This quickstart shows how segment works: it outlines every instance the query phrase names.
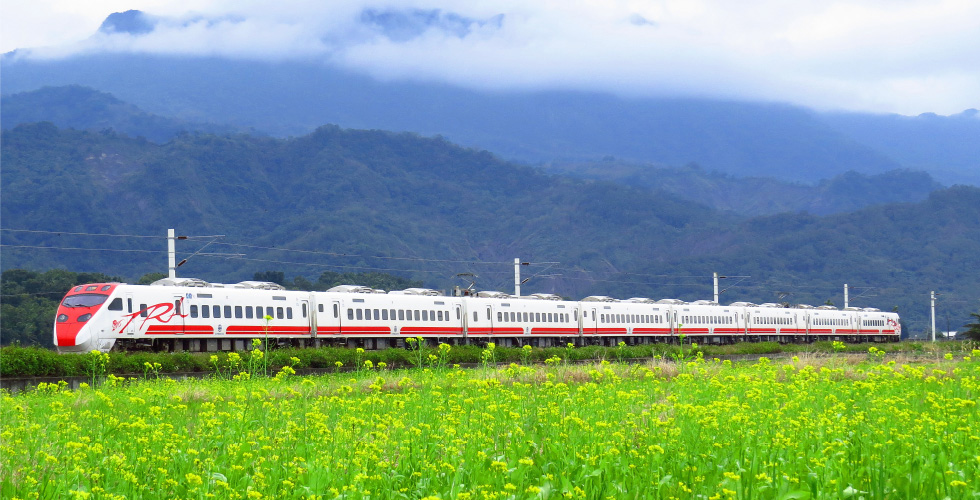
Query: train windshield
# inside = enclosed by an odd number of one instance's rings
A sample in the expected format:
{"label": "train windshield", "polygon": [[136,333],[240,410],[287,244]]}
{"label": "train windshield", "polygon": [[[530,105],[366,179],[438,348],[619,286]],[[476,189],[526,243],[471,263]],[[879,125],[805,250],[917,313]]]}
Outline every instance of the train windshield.
{"label": "train windshield", "polygon": [[105,294],[87,293],[83,293],[66,297],[63,301],[61,305],[65,307],[90,307],[100,305],[106,301],[109,296]]}

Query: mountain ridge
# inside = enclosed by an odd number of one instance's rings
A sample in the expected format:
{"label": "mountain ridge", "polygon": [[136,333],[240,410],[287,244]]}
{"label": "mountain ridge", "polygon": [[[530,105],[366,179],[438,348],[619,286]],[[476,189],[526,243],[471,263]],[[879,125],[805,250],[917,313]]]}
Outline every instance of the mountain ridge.
{"label": "mountain ridge", "polygon": [[[592,295],[707,298],[711,272],[747,277],[725,293],[727,301],[824,303],[838,300],[843,283],[877,289],[875,299],[851,304],[900,309],[910,329],[921,330],[927,322],[921,306],[930,289],[944,292],[953,318],[966,317],[980,272],[980,189],[962,186],[935,191],[922,202],[880,205],[829,217],[796,212],[748,219],[733,217],[673,195],[601,181],[575,180],[500,160],[490,153],[408,133],[354,130],[327,125],[305,136],[286,139],[241,135],[181,134],[167,143],[157,144],[113,133],[60,129],[49,123],[21,125],[2,134],[4,268],[47,269],[58,267],[136,277],[165,266],[162,236],[169,227],[190,235],[225,234],[182,267],[180,273],[219,282],[234,282],[268,270],[316,275],[325,269],[344,271],[384,270],[423,281],[436,288],[449,288],[458,272],[477,274],[481,289],[510,287],[515,255],[535,265],[527,290],[576,297]],[[124,239],[108,244],[102,238],[72,234],[162,235],[156,240]],[[208,240],[180,242],[179,256],[190,256]],[[90,250],[44,250],[50,247]]]}

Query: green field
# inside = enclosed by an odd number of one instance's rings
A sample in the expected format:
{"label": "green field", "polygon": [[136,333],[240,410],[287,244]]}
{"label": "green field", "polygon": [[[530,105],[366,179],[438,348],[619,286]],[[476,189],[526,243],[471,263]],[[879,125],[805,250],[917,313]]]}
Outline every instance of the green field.
{"label": "green field", "polygon": [[602,362],[571,366],[555,355],[545,365],[496,367],[489,351],[483,368],[459,369],[447,364],[448,352],[436,354],[427,368],[391,371],[372,363],[356,372],[300,377],[287,367],[274,377],[254,376],[261,360],[249,359],[211,379],[180,381],[154,378],[152,369],[142,378],[94,377],[96,385],[68,391],[61,385],[43,385],[34,391],[2,396],[0,487],[4,498],[406,498],[410,499],[605,498],[973,498],[980,489],[980,419],[975,402],[980,394],[980,350],[938,356],[930,362],[872,352],[864,359],[808,356],[776,362],[763,358],[747,364],[701,358],[631,364]]}

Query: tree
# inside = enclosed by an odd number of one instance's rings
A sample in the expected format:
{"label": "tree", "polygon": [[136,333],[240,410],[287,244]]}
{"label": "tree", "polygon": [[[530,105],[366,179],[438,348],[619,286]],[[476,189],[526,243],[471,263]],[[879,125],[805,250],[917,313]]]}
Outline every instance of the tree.
{"label": "tree", "polygon": [[971,313],[971,315],[975,320],[975,322],[964,325],[967,329],[962,335],[972,340],[980,341],[980,313]]}
{"label": "tree", "polygon": [[261,281],[270,282],[285,286],[286,282],[284,272],[280,271],[265,271],[261,272],[257,272],[253,275],[255,281]]}
{"label": "tree", "polygon": [[148,285],[160,279],[166,278],[167,276],[166,274],[157,272],[153,272],[144,275],[140,278],[137,284],[144,285]]}

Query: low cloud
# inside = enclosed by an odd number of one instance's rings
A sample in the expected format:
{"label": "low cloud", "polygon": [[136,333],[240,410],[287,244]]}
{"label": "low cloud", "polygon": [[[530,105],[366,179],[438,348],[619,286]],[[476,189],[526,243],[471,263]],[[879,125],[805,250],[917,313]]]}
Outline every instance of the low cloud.
{"label": "low cloud", "polygon": [[401,0],[380,4],[359,0],[327,3],[297,0],[272,5],[218,0],[181,11],[178,4],[145,11],[152,28],[101,30],[80,42],[21,52],[20,57],[48,58],[103,51],[267,59],[304,59],[325,61],[366,72],[380,79],[409,79],[447,82],[468,87],[499,90],[573,89],[609,92],[627,96],[692,96],[790,102],[818,108],[882,111],[912,114],[928,111],[948,114],[979,105],[980,93],[980,3],[965,0],[907,1],[865,0],[843,4],[809,0],[794,2],[767,0],[731,3],[720,0],[664,0],[646,3],[573,0],[563,2],[502,0],[487,2]]}

